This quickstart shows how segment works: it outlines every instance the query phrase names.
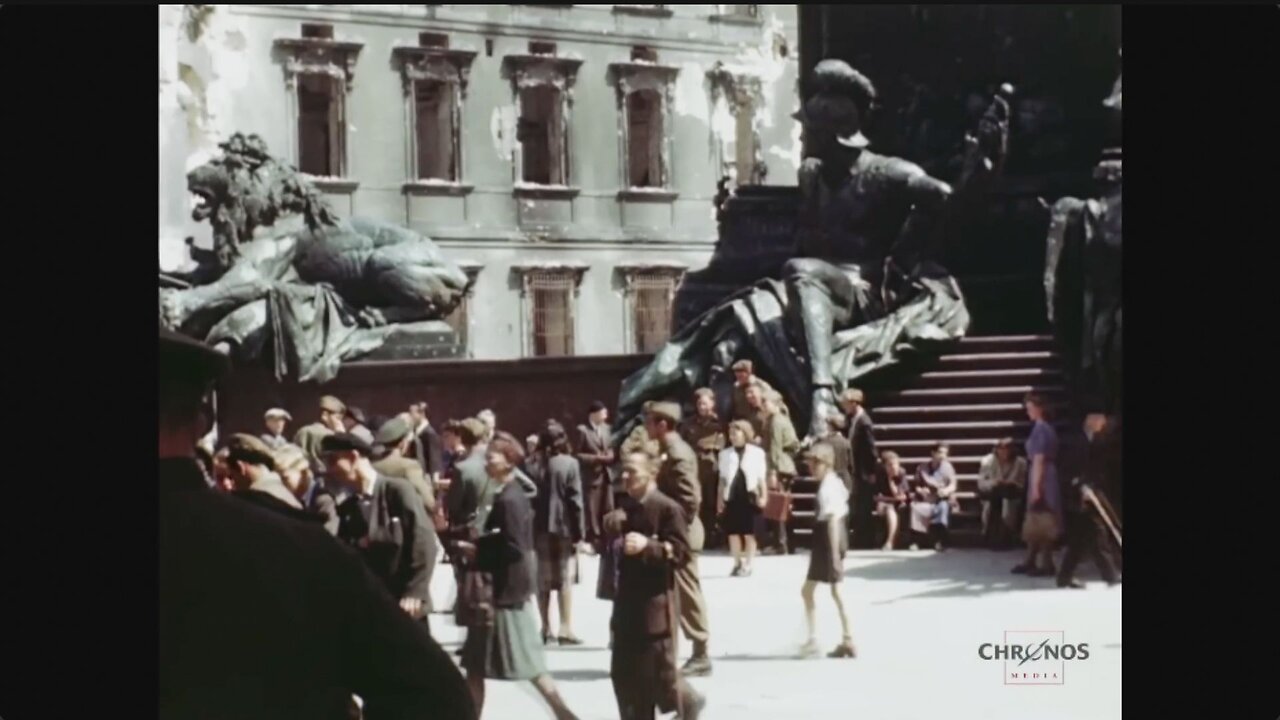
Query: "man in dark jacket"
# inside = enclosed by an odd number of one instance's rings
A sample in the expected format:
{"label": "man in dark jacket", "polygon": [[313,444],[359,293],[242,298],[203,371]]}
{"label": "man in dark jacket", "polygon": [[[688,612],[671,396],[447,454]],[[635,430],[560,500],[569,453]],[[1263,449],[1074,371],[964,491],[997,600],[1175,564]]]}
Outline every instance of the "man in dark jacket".
{"label": "man in dark jacket", "polygon": [[1113,423],[1103,414],[1091,414],[1085,420],[1085,431],[1089,439],[1084,461],[1083,476],[1071,476],[1065,495],[1067,545],[1057,579],[1058,587],[1080,589],[1086,587],[1075,576],[1075,570],[1086,555],[1092,557],[1104,581],[1111,585],[1120,583],[1120,560],[1113,533],[1119,534],[1119,517],[1110,501],[1118,485],[1119,449],[1114,442]]}
{"label": "man in dark jacket", "polygon": [[382,475],[374,469],[370,461],[371,447],[360,438],[347,432],[323,437],[321,450],[330,469],[330,476],[345,486],[351,495],[339,506],[340,527],[338,537],[359,550],[372,572],[378,576],[406,613],[426,624],[428,620],[430,570],[435,549],[432,545],[435,534],[426,517],[420,496],[407,481]]}
{"label": "man in dark jacket", "polygon": [[[159,358],[159,717],[163,719],[208,718],[269,719],[346,717],[354,694],[363,700],[365,719],[420,717],[474,719],[474,706],[462,677],[443,650],[403,613],[358,559],[316,525],[291,520],[235,498],[210,490],[194,460],[194,447],[212,419],[202,415],[202,402],[214,379],[227,368],[224,358],[198,342],[161,330]],[[317,632],[326,627],[342,628],[340,633]]]}
{"label": "man in dark jacket", "polygon": [[872,519],[875,504],[876,480],[875,472],[878,465],[879,454],[876,446],[873,421],[864,406],[864,394],[860,389],[850,388],[841,393],[840,403],[847,416],[848,438],[851,449],[852,463],[853,491],[850,495],[853,513],[851,525],[855,548],[874,548],[874,530]]}
{"label": "man in dark jacket", "polygon": [[443,444],[440,436],[430,422],[428,415],[429,405],[424,401],[419,401],[410,405],[409,410],[410,420],[413,425],[413,457],[418,461],[427,477],[434,485],[438,485],[445,470]]}
{"label": "man in dark jacket", "polygon": [[577,457],[580,462],[586,500],[586,521],[587,541],[598,546],[602,539],[602,519],[613,509],[614,491],[613,485],[615,456],[611,444],[611,431],[608,422],[608,411],[603,402],[596,401],[589,407],[588,422],[577,427]]}
{"label": "man in dark jacket", "polygon": [[624,551],[619,563],[617,588],[611,620],[613,641],[610,673],[622,720],[653,720],[656,706],[664,713],[678,711],[682,720],[696,720],[707,701],[675,670],[677,605],[674,571],[688,564],[691,555],[683,508],[656,488],[654,463],[644,454],[628,455],[622,474],[628,495],[623,507],[606,519],[608,533],[622,541]]}

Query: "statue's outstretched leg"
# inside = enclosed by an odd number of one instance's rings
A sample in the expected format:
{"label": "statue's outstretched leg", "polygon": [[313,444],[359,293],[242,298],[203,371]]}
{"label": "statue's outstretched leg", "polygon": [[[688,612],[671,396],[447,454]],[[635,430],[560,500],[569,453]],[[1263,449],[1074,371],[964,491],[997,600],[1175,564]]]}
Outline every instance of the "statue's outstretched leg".
{"label": "statue's outstretched leg", "polygon": [[[275,283],[259,278],[236,284],[218,282],[212,285],[186,289],[161,289],[159,294],[161,318],[167,327],[188,330],[187,325],[197,318],[219,318],[247,304],[266,298]],[[197,329],[195,334],[202,334]]]}
{"label": "statue's outstretched leg", "polygon": [[802,258],[790,260],[784,265],[783,274],[788,294],[788,326],[795,342],[802,347],[809,366],[812,397],[809,431],[810,437],[819,434],[825,425],[826,417],[837,408],[834,390],[836,384],[831,365],[832,341],[835,328],[847,326],[852,320],[860,291],[843,271],[831,264],[817,259]]}
{"label": "statue's outstretched leg", "polygon": [[265,337],[268,309],[266,300],[262,299],[247,304],[232,312],[215,325],[206,337],[206,342],[220,351],[230,353],[241,348],[247,348],[242,354],[248,356],[257,355],[258,345]]}

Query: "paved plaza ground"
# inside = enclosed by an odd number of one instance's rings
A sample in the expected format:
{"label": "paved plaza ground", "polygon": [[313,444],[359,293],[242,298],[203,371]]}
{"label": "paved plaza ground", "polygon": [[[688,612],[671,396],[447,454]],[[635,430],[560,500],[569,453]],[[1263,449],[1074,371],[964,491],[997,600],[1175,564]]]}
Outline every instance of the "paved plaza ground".
{"label": "paved plaza ground", "polygon": [[[800,589],[807,566],[807,555],[760,557],[750,578],[729,578],[733,560],[722,552],[702,557],[701,574],[710,614],[713,676],[691,680],[709,698],[706,720],[782,720],[863,718],[916,720],[967,719],[1105,720],[1121,717],[1121,587],[1109,588],[1099,580],[1090,564],[1080,570],[1087,590],[1058,590],[1051,580],[1009,574],[1021,553],[958,548],[948,551],[852,552],[846,557],[844,590],[859,656],[854,660],[796,659],[804,628]],[[608,622],[611,605],[594,597],[598,559],[583,557],[581,584],[574,589],[575,631],[586,643],[579,648],[548,647],[547,662],[564,696],[582,720],[618,718],[609,677]],[[1065,661],[1059,685],[1007,686],[1005,662],[980,660],[979,645],[1002,642],[1007,630],[1061,631],[1066,644],[1088,643],[1089,659]],[[529,683],[489,681],[484,720],[550,717],[549,712]],[[841,631],[828,591],[818,586],[818,632],[824,651],[837,645]],[[436,637],[452,651],[465,635],[446,615],[432,617]],[[453,580],[444,564],[433,580],[446,586]],[[689,643],[683,642],[680,663],[689,655]]]}

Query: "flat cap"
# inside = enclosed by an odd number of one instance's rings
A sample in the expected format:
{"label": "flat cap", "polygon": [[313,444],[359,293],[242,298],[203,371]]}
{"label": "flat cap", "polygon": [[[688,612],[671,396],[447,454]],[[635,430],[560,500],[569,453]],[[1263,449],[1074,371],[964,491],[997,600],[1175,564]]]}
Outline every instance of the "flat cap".
{"label": "flat cap", "polygon": [[740,359],[732,364],[731,369],[734,371],[745,371],[749,373],[753,371],[753,364],[751,360],[747,359]]}
{"label": "flat cap", "polygon": [[831,445],[824,442],[817,442],[804,453],[805,459],[819,461],[829,467],[834,466],[834,451]]}
{"label": "flat cap", "polygon": [[358,436],[350,433],[336,433],[322,437],[320,444],[321,453],[346,452],[354,451],[365,457],[369,457],[373,454],[371,446]]}
{"label": "flat cap", "polygon": [[287,421],[292,421],[292,417],[286,410],[279,408],[273,408],[266,411],[264,415],[264,419],[281,418],[285,419]]}
{"label": "flat cap", "polygon": [[347,409],[344,403],[336,397],[332,396],[325,396],[320,399],[320,410],[340,414],[345,414]]}
{"label": "flat cap", "polygon": [[412,428],[408,421],[403,418],[398,416],[381,425],[374,436],[374,443],[390,447],[399,443],[410,434]]}
{"label": "flat cap", "polygon": [[241,461],[274,469],[276,464],[273,451],[262,441],[258,438],[247,434],[233,434],[228,439],[224,447],[228,450],[228,459],[234,461]]}
{"label": "flat cap", "polygon": [[679,423],[682,418],[682,410],[678,403],[664,401],[660,402],[655,402],[650,406],[646,408],[646,412],[653,415],[667,419],[674,423]]}
{"label": "flat cap", "polygon": [[158,331],[159,359],[159,371],[161,380],[201,383],[214,381],[226,374],[230,364],[226,356],[204,343],[171,330],[161,327]]}

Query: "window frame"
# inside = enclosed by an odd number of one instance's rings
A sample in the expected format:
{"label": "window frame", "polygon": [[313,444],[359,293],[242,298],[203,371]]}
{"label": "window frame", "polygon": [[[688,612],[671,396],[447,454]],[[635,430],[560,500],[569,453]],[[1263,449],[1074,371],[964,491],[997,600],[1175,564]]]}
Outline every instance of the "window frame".
{"label": "window frame", "polygon": [[292,164],[296,167],[301,167],[301,140],[299,130],[300,114],[298,77],[302,75],[325,75],[338,80],[338,91],[334,100],[339,106],[338,111],[342,119],[343,137],[339,138],[340,153],[338,159],[340,172],[336,175],[324,176],[303,175],[322,190],[333,192],[353,192],[359,183],[351,180],[352,172],[350,146],[350,131],[351,123],[349,97],[354,85],[355,68],[364,43],[321,38],[290,37],[274,39],[273,47],[283,55],[290,141],[288,145]]}
{"label": "window frame", "polygon": [[[673,187],[674,115],[674,85],[680,71],[679,67],[646,62],[611,62],[609,69],[615,90],[619,129],[620,199],[648,198],[671,200],[678,196]],[[630,126],[628,99],[634,93],[647,90],[655,91],[660,99],[663,122],[660,159],[661,181],[658,186],[634,187],[630,185]]]}
{"label": "window frame", "polygon": [[[763,106],[763,82],[759,76],[743,72],[736,72],[718,60],[707,73],[712,96],[712,112],[716,112],[722,103],[733,122],[735,152],[730,156],[727,152],[725,138],[719,138],[716,144],[716,153],[721,176],[732,179],[731,187],[762,184],[767,175],[767,166],[763,153],[760,110]],[[738,161],[739,150],[737,133],[743,112],[750,112],[753,163],[748,176],[744,181]]]}
{"label": "window frame", "polygon": [[[573,264],[545,264],[512,267],[520,278],[522,317],[521,348],[522,357],[528,358],[543,357],[572,357],[578,355],[579,325],[578,301],[580,297],[581,281],[589,266]],[[537,279],[544,276],[560,276],[560,279],[568,281],[566,305],[569,316],[567,325],[569,334],[568,353],[564,355],[545,355],[534,354],[538,343],[535,335],[537,331],[535,297],[536,283]]]}
{"label": "window frame", "polygon": [[661,345],[653,350],[646,350],[640,347],[638,334],[639,330],[639,281],[657,278],[670,282],[668,311],[668,334],[664,344],[681,329],[675,326],[676,318],[674,308],[676,296],[687,272],[687,267],[680,265],[667,265],[639,264],[618,267],[618,271],[622,277],[624,296],[623,326],[626,351],[631,354],[652,354],[661,349]]}
{"label": "window frame", "polygon": [[556,91],[559,99],[560,122],[563,144],[558,159],[562,166],[560,175],[564,183],[548,185],[524,181],[523,147],[516,138],[512,144],[512,176],[515,195],[544,198],[573,197],[579,193],[574,183],[572,142],[573,138],[572,125],[573,91],[578,70],[584,61],[579,59],[545,55],[515,54],[504,56],[502,68],[511,81],[516,126],[510,129],[516,132],[523,110],[522,90],[531,87],[550,87]]}
{"label": "window frame", "polygon": [[[474,188],[467,181],[463,112],[466,99],[471,67],[478,52],[468,50],[434,47],[398,47],[392,50],[401,70],[406,136],[405,158],[406,176],[403,188],[406,192],[418,194],[466,194]],[[454,178],[445,180],[420,177],[418,150],[417,83],[423,81],[443,83],[451,97],[453,128],[452,142],[456,169]]]}

